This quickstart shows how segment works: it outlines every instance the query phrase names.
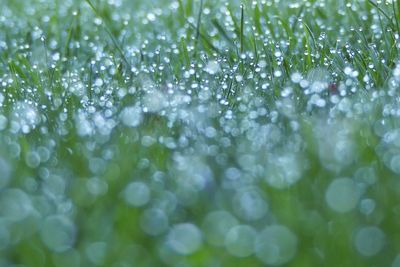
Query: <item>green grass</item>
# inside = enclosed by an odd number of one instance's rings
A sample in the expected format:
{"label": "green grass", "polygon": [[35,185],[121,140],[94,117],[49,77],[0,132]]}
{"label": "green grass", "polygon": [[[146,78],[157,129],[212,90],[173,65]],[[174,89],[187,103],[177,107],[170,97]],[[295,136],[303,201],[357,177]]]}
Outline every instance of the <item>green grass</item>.
{"label": "green grass", "polygon": [[44,1],[0,0],[0,212],[0,267],[19,266],[33,267],[52,266],[191,266],[195,267],[256,266],[400,266],[400,235],[398,229],[400,186],[400,113],[399,96],[400,80],[399,33],[400,1],[321,1],[216,1],[206,0],[150,1],[128,0]]}

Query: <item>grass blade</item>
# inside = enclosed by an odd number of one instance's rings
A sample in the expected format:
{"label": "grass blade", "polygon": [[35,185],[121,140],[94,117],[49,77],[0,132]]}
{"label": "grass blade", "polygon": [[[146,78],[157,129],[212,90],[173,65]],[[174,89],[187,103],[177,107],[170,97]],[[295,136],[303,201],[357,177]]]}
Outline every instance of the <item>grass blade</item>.
{"label": "grass blade", "polygon": [[118,43],[117,39],[112,33],[108,26],[107,27],[106,21],[104,18],[90,0],[85,0],[91,8],[93,12],[94,12],[96,16],[100,17],[103,21],[104,28],[107,33],[112,41],[114,45],[121,57],[124,62],[131,68],[131,65],[127,59],[122,49]]}
{"label": "grass blade", "polygon": [[241,16],[240,33],[240,49],[242,55],[244,52],[244,7],[242,3],[241,8]]}

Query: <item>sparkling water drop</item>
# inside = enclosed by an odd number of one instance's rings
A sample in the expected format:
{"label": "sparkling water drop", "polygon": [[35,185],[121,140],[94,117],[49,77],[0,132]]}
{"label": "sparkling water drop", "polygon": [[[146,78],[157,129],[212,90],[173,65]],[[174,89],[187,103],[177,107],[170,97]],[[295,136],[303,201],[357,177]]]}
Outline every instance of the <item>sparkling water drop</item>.
{"label": "sparkling water drop", "polygon": [[217,61],[213,60],[214,61],[209,61],[206,66],[205,69],[205,71],[212,75],[213,75],[220,71],[220,67]]}
{"label": "sparkling water drop", "polygon": [[120,118],[123,124],[129,127],[136,127],[141,123],[142,119],[142,113],[140,107],[134,106],[132,107],[125,107],[122,111],[120,115]]}

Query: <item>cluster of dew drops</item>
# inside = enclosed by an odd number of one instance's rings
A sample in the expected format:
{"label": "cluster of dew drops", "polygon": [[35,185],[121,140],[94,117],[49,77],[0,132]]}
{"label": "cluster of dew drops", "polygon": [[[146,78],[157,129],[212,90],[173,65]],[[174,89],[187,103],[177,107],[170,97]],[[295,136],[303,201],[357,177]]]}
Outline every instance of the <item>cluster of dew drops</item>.
{"label": "cluster of dew drops", "polygon": [[[398,92],[400,85],[400,61],[388,71],[387,83],[377,88],[371,75],[384,60],[368,63],[369,72],[363,73],[348,61],[339,69],[331,68],[334,57],[343,52],[335,47],[326,48],[329,35],[335,34],[350,58],[355,53],[347,42],[355,29],[333,28],[317,20],[322,33],[315,37],[315,47],[329,51],[326,57],[294,51],[302,60],[292,65],[288,74],[284,66],[291,40],[284,37],[274,40],[267,26],[264,34],[255,33],[254,37],[261,46],[257,51],[246,49],[232,60],[228,52],[238,47],[235,23],[227,3],[203,7],[201,20],[205,23],[215,17],[226,30],[224,39],[215,24],[205,31],[213,46],[222,53],[205,51],[203,39],[186,41],[186,52],[180,41],[197,21],[197,16],[191,16],[181,25],[166,26],[171,16],[177,17],[180,7],[179,2],[157,3],[152,7],[142,4],[133,16],[127,1],[109,0],[111,24],[96,16],[85,2],[76,10],[76,1],[66,0],[55,7],[52,1],[41,1],[44,7],[25,5],[22,12],[39,19],[33,23],[16,15],[17,10],[6,6],[0,12],[0,22],[12,38],[8,40],[0,32],[0,51],[10,51],[11,63],[0,71],[0,252],[9,252],[18,244],[36,235],[42,243],[36,250],[46,249],[54,252],[53,261],[60,266],[67,261],[74,266],[87,262],[101,267],[111,250],[115,210],[102,210],[108,199],[116,206],[122,206],[132,213],[131,232],[143,232],[127,249],[134,255],[150,259],[150,253],[169,266],[191,266],[188,257],[208,246],[221,249],[234,258],[254,257],[265,265],[282,265],[296,259],[302,241],[297,230],[308,231],[315,221],[326,224],[343,214],[357,214],[361,223],[353,227],[350,242],[359,256],[372,257],[381,254],[391,235],[380,224],[385,218],[380,201],[382,193],[370,189],[382,182],[381,172],[389,177],[384,186],[399,187],[400,165],[400,100]],[[314,207],[302,206],[302,225],[294,227],[278,204],[289,194],[299,202],[312,200]],[[68,18],[74,30],[69,38],[67,27],[57,36],[48,12],[57,8],[60,18]],[[372,33],[378,40],[382,35],[378,13],[374,11]],[[325,8],[324,0],[306,4],[306,9]],[[263,1],[245,7],[280,5],[280,1]],[[254,21],[245,18],[246,35],[254,31]],[[85,209],[100,210],[93,220],[86,218]],[[301,65],[308,56],[315,66],[303,71]],[[357,7],[347,3],[338,12],[344,17],[348,8],[357,11]],[[184,52],[198,57],[185,63],[180,61]],[[116,44],[112,42],[113,25],[121,32]],[[286,5],[289,10],[299,10],[300,5],[296,1]],[[400,255],[391,255],[393,266],[400,266]],[[151,240],[153,247],[145,246],[140,240]],[[18,32],[30,27],[27,38]],[[11,259],[0,259],[0,265],[10,263]],[[309,191],[293,193],[292,187]],[[119,266],[129,259],[121,256]],[[324,251],[319,249],[316,256],[323,257]],[[84,230],[89,226],[95,229],[88,233]],[[69,40],[67,47],[59,40]],[[363,152],[373,155],[366,159]],[[366,15],[360,11],[361,21]],[[78,36],[78,23],[82,27]]]}

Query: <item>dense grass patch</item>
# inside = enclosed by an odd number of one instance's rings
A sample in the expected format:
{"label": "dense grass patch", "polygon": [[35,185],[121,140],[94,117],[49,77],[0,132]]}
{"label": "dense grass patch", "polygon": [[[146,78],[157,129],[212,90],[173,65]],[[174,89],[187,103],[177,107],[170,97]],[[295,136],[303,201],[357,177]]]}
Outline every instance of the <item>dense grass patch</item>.
{"label": "dense grass patch", "polygon": [[398,228],[400,213],[400,58],[399,31],[400,1],[344,0],[281,1],[277,0],[243,1],[180,0],[176,1],[78,0],[0,0],[0,194],[0,266],[116,266],[177,266],[181,267],[270,266],[400,266],[400,234]]}

